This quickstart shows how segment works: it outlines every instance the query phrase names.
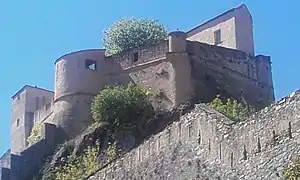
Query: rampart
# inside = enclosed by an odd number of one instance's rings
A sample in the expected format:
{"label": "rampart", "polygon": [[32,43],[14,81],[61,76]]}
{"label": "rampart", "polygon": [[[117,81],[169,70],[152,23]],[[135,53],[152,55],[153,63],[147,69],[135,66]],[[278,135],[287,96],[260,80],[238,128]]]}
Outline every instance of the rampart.
{"label": "rampart", "polygon": [[109,61],[111,57],[112,59],[120,64],[123,70],[125,70],[138,65],[141,64],[158,59],[165,58],[166,54],[168,51],[168,40],[164,40],[166,41],[159,42],[153,45],[144,46],[142,47],[119,53],[121,54],[114,55],[108,58]]}
{"label": "rampart", "polygon": [[[153,136],[138,147],[134,149],[89,178],[89,180],[103,179],[140,178],[142,179],[141,174],[150,176],[151,170],[151,177],[163,177],[158,174],[153,173],[152,169],[138,169],[144,165],[151,166],[151,161],[153,159],[164,154],[172,144],[187,143],[193,147],[198,146],[209,152],[209,156],[230,168],[244,171],[237,172],[241,179],[248,178],[244,175],[246,171],[256,171],[250,168],[257,168],[267,173],[264,177],[280,177],[279,173],[273,169],[263,169],[262,167],[268,164],[274,158],[280,157],[269,157],[265,155],[265,152],[270,151],[278,146],[284,147],[283,143],[287,143],[291,141],[299,143],[300,112],[300,90],[283,99],[277,103],[266,108],[255,114],[245,121],[235,124],[224,116],[213,110],[201,105],[197,105],[193,111],[181,117],[179,122],[175,122],[168,127],[163,131]],[[289,151],[294,152],[292,146],[285,147],[285,153],[281,154],[281,158],[285,158],[285,164],[280,165],[285,166],[296,154],[287,153]],[[278,167],[277,161],[273,161],[272,167]],[[257,166],[247,165],[245,161]],[[261,162],[250,161],[254,158]],[[160,164],[153,164],[152,168],[159,165]],[[164,163],[162,162],[152,162],[153,163]],[[246,165],[248,169],[243,169]],[[158,170],[166,167],[160,167]],[[176,177],[180,179],[185,177]],[[256,177],[247,177],[250,179]]]}
{"label": "rampart", "polygon": [[35,175],[43,165],[45,159],[44,158],[48,155],[52,153],[53,153],[56,143],[56,137],[55,137],[57,130],[56,126],[52,124],[44,123],[43,122],[42,131],[42,139],[29,147],[25,150],[19,155],[11,154],[11,164],[10,171],[11,179],[9,180],[18,180],[25,179],[23,180],[31,179],[33,175]]}

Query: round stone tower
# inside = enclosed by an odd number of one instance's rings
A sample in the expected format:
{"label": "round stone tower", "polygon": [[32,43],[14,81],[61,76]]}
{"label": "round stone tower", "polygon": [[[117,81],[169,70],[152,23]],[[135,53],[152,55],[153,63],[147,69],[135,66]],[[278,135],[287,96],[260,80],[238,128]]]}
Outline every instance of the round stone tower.
{"label": "round stone tower", "polygon": [[53,123],[61,127],[67,137],[73,137],[86,128],[92,121],[90,106],[93,98],[105,85],[105,74],[112,70],[112,61],[105,61],[104,50],[100,49],[96,49],[94,50],[87,50],[79,51],[64,55],[55,61],[55,83],[54,106],[54,114]]}
{"label": "round stone tower", "polygon": [[186,43],[187,34],[185,32],[179,31],[174,31],[170,33],[169,34],[169,52],[186,52],[186,51],[187,41]]}

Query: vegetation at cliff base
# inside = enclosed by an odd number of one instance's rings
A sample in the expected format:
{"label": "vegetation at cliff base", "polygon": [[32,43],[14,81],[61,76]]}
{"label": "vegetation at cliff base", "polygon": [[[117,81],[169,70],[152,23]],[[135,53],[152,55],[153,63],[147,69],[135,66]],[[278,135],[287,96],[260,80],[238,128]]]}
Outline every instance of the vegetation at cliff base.
{"label": "vegetation at cliff base", "polygon": [[57,168],[56,170],[55,177],[56,175],[56,180],[82,180],[84,179],[96,171],[100,168],[100,165],[97,160],[97,155],[98,149],[94,147],[92,148],[90,147],[85,150],[85,152],[82,156],[78,157],[71,155],[66,158],[65,162],[62,167]]}
{"label": "vegetation at cliff base", "polygon": [[103,41],[104,47],[106,50],[105,55],[109,56],[120,52],[126,50],[139,47],[145,45],[153,44],[157,42],[161,41],[167,38],[167,31],[164,26],[160,24],[155,20],[142,19],[130,18],[121,19],[112,25],[108,30],[104,31],[104,36]]}
{"label": "vegetation at cliff base", "polygon": [[27,143],[28,141],[29,145],[31,145],[39,141],[40,139],[41,141],[42,135],[42,124],[38,123],[34,125],[30,134],[28,138],[27,139]]}
{"label": "vegetation at cliff base", "polygon": [[289,167],[284,169],[283,171],[284,179],[287,180],[299,180],[300,178],[300,156],[296,158]]}
{"label": "vegetation at cliff base", "polygon": [[214,100],[209,103],[208,105],[226,116],[231,119],[235,121],[240,121],[254,112],[254,109],[248,105],[244,104],[245,103],[240,103],[235,100],[231,100],[229,97],[226,101],[227,102],[222,101],[218,95]]}
{"label": "vegetation at cliff base", "polygon": [[102,90],[99,93],[94,99],[91,106],[92,115],[95,121],[99,122],[103,122],[111,124],[115,128],[131,128],[135,126],[139,121],[143,121],[149,118],[154,115],[154,111],[152,106],[148,98],[150,93],[148,91],[130,83],[127,88],[121,87],[109,87]]}

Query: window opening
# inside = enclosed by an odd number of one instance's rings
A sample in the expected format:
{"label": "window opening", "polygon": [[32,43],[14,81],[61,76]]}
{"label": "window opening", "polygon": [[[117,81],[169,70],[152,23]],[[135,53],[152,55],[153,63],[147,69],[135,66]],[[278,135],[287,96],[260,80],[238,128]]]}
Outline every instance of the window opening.
{"label": "window opening", "polygon": [[19,127],[20,119],[18,118],[16,122],[16,126]]}
{"label": "window opening", "polygon": [[138,61],[138,52],[135,52],[133,55],[133,61],[136,62]]}
{"label": "window opening", "polygon": [[38,110],[39,106],[39,97],[36,97],[36,110]]}
{"label": "window opening", "polygon": [[219,29],[215,31],[214,34],[214,42],[215,40],[214,44],[216,45],[221,43],[221,30]]}
{"label": "window opening", "polygon": [[96,69],[96,61],[88,59],[86,59],[85,62],[85,68],[95,71]]}

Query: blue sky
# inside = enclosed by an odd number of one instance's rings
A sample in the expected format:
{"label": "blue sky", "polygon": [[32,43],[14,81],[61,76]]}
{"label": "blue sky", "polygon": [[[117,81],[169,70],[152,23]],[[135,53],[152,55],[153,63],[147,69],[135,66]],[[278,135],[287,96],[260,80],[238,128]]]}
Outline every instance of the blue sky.
{"label": "blue sky", "polygon": [[111,24],[120,18],[130,16],[156,19],[165,24],[169,31],[179,29],[185,31],[225,11],[242,3],[246,4],[253,16],[254,22],[255,49],[257,53],[271,55],[273,68],[273,75],[276,97],[280,98],[290,93],[300,87],[300,60],[299,56],[300,50],[299,42],[300,22],[300,1],[293,0],[285,1],[274,1],[268,0],[260,1],[250,0],[246,1],[232,0],[192,0],[188,1],[178,0],[121,0],[109,1],[91,0],[87,1],[77,0],[58,0],[46,1],[30,0],[26,1],[6,0],[0,0],[0,51],[2,67],[0,74],[0,81],[2,85],[0,89],[1,130],[0,135],[3,139],[0,145],[0,154],[10,147],[10,130],[11,96],[25,84],[36,85],[53,90],[54,84],[54,61],[62,54],[77,50],[102,47],[102,32]]}

